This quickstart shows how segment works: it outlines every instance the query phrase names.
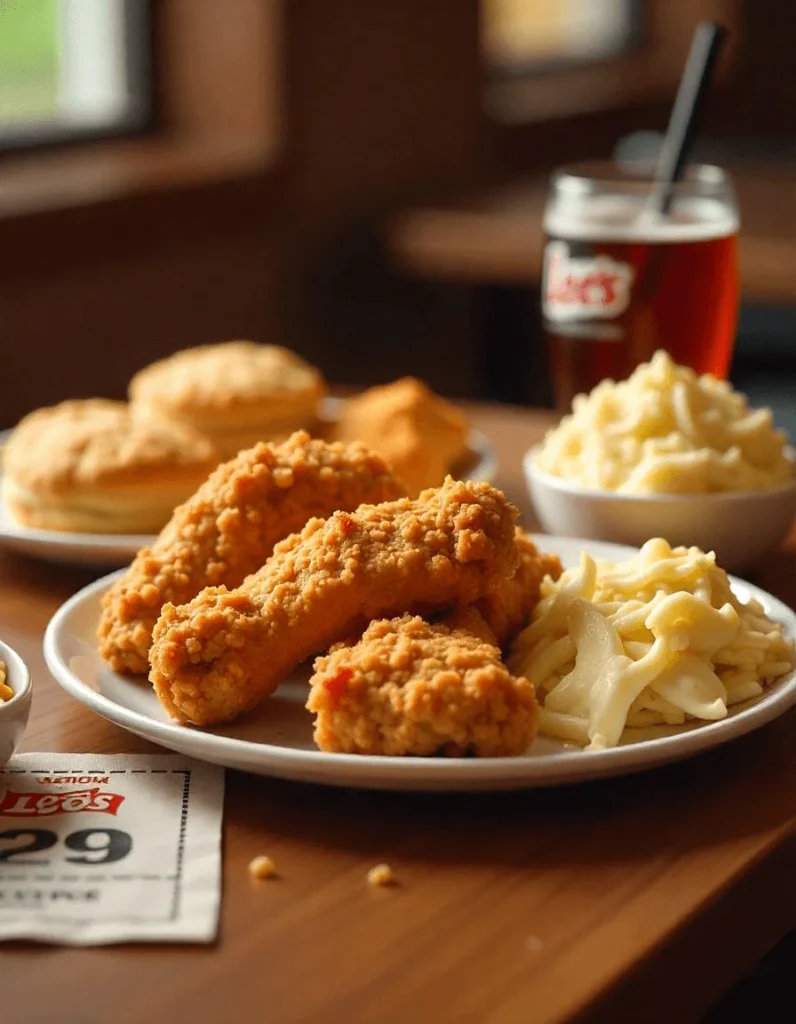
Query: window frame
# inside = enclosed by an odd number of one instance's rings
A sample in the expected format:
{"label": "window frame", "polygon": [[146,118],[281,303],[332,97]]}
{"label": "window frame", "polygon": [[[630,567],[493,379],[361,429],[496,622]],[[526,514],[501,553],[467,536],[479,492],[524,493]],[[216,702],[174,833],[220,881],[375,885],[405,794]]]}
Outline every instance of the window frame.
{"label": "window frame", "polygon": [[599,54],[592,57],[566,57],[510,62],[503,62],[490,59],[488,53],[484,55],[488,84],[534,80],[549,75],[569,72],[582,68],[594,68],[616,60],[640,47],[644,42],[645,12],[643,0],[627,0],[630,7],[630,24],[628,36],[621,48],[611,54]]}
{"label": "window frame", "polygon": [[714,20],[725,25],[730,32],[717,79],[719,88],[732,74],[737,41],[735,31],[741,24],[741,0],[648,0],[644,3],[634,3],[636,40],[624,53],[615,57],[562,62],[522,74],[493,77],[485,86],[484,104],[487,117],[497,131],[513,131],[519,139],[537,126],[553,122],[626,112],[650,104],[671,104],[678,84],[694,25],[699,20]]}
{"label": "window frame", "polygon": [[[146,129],[133,135],[67,139],[61,143],[0,152],[0,221],[8,231],[11,223],[93,207],[105,209],[125,201],[173,196],[177,189],[223,191],[239,182],[248,197],[252,181],[274,183],[269,195],[278,193],[282,128],[282,76],[278,56],[281,33],[282,0],[186,0],[151,0],[153,116]],[[229,74],[230,53],[242,53],[241,67]],[[205,83],[208,78],[217,84],[208,103]],[[244,94],[252,102],[240,103]]]}
{"label": "window frame", "polygon": [[[156,123],[153,49],[155,44],[155,21],[150,0],[120,0],[126,41],[125,49],[124,76],[128,91],[136,97],[123,117],[111,123],[84,126],[64,123],[58,120],[30,122],[3,128],[0,134],[0,155],[24,153],[139,136],[153,129]],[[134,93],[130,86],[135,83]]]}

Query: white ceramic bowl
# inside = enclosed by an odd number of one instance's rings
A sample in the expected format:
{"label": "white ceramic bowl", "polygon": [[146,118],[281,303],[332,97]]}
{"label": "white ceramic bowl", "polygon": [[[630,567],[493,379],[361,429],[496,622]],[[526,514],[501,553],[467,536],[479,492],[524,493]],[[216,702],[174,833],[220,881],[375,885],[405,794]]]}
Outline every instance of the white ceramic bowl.
{"label": "white ceramic bowl", "polygon": [[749,569],[766,553],[776,547],[789,532],[796,510],[796,483],[767,491],[685,495],[629,495],[587,488],[552,475],[538,468],[534,460],[539,448],[531,448],[524,457],[524,469],[529,493],[540,523],[547,533],[604,540],[638,547],[652,537],[662,536],[672,545],[695,545],[707,551],[715,551],[718,564],[731,572]]}
{"label": "white ceramic bowl", "polygon": [[6,664],[6,683],[15,694],[8,700],[0,703],[0,766],[4,765],[12,756],[20,741],[29,717],[32,695],[31,677],[25,662],[14,650],[4,643],[0,641],[0,659]]}

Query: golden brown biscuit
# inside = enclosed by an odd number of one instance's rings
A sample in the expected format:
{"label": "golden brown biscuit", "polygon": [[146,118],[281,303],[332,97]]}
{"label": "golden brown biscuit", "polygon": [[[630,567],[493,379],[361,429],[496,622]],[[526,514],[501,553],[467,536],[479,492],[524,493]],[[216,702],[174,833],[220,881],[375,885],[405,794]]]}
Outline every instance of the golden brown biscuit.
{"label": "golden brown biscuit", "polygon": [[333,432],[336,439],[345,441],[360,440],[387,459],[407,486],[412,498],[427,487],[438,486],[454,465],[467,451],[468,424],[462,411],[451,403],[434,394],[425,383],[415,378],[405,377],[391,384],[373,388],[346,402]]}
{"label": "golden brown biscuit", "polygon": [[154,417],[136,418],[126,403],[95,399],[69,401],[31,413],[20,422],[3,450],[2,496],[11,515],[22,524],[37,528],[71,532],[116,533],[151,533],[159,530],[170,517],[172,510],[195,490],[220,460],[212,443],[203,435],[184,425]]}
{"label": "golden brown biscuit", "polygon": [[230,341],[180,351],[143,369],[133,377],[129,389],[130,399],[137,411],[170,416],[204,432],[214,441],[225,459],[260,441],[282,440],[295,430],[313,426],[318,404],[325,391],[325,383],[320,373],[293,352],[279,346],[258,344],[250,341]]}

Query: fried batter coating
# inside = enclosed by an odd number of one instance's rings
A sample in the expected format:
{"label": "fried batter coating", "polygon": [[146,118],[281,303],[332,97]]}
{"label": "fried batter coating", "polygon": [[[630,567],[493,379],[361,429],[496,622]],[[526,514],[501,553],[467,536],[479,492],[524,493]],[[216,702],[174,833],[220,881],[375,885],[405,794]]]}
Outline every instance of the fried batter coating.
{"label": "fried batter coating", "polygon": [[[483,598],[475,605],[459,606],[454,608],[443,615],[429,619],[435,624],[441,624],[452,630],[464,631],[473,635],[489,645],[499,647],[498,640],[493,630],[479,610],[477,605],[487,598]],[[500,580],[499,589],[504,585],[505,580]],[[349,647],[357,640],[348,642]]]}
{"label": "fried batter coating", "polygon": [[279,543],[267,563],[236,590],[208,588],[182,608],[167,603],[154,629],[150,676],[160,701],[174,718],[204,726],[228,720],[260,703],[294,667],[347,634],[362,620],[401,613],[419,606],[433,608],[472,603],[495,588],[518,564],[513,528],[517,512],[501,492],[488,485],[458,482],[448,478],[440,488],[424,492],[419,499],[364,506],[353,513],[337,512],[327,520],[311,519],[301,533]]}
{"label": "fried batter coating", "polygon": [[[327,656],[316,659],[307,708],[316,713],[314,739],[322,751],[357,754],[430,756],[437,754],[456,757],[468,754],[485,757],[522,755],[537,734],[537,708],[533,684],[523,677],[515,678],[502,662],[498,646],[482,637],[489,634],[487,625],[472,611],[432,626],[416,615],[372,622],[355,645],[337,644]],[[472,627],[476,632],[460,628],[459,623]]]}
{"label": "fried batter coating", "polygon": [[561,575],[562,567],[559,556],[540,552],[531,539],[521,528],[517,527],[515,536],[520,562],[513,576],[502,581],[498,589],[478,602],[477,607],[497,639],[498,644],[503,650],[528,623],[531,613],[539,600],[541,583],[547,574],[555,580]]}
{"label": "fried batter coating", "polygon": [[118,672],[147,673],[152,630],[164,604],[185,604],[209,585],[238,586],[246,576],[261,568],[278,541],[301,529],[310,518],[396,498],[406,492],[384,461],[361,444],[325,443],[299,430],[282,444],[260,443],[217,468],[189,501],[178,507],[152,547],[141,550],[125,574],[106,592],[98,633],[101,656]]}

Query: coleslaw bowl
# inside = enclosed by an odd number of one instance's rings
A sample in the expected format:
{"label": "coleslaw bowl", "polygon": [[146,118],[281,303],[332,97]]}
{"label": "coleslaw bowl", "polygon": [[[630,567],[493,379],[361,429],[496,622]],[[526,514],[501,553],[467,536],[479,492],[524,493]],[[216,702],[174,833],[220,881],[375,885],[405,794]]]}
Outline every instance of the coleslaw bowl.
{"label": "coleslaw bowl", "polygon": [[694,494],[628,494],[587,488],[549,473],[536,466],[537,445],[526,452],[523,463],[528,491],[538,519],[545,531],[554,535],[577,536],[639,547],[652,536],[663,536],[672,546],[695,545],[706,551],[713,550],[720,565],[730,571],[747,570],[779,544],[789,532],[796,512],[796,479],[784,486],[765,490]]}

